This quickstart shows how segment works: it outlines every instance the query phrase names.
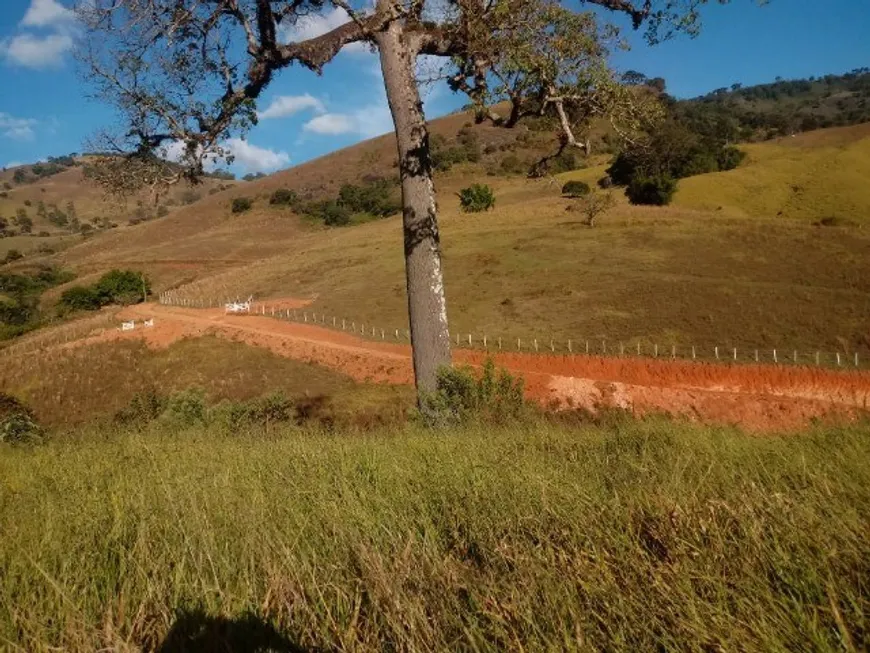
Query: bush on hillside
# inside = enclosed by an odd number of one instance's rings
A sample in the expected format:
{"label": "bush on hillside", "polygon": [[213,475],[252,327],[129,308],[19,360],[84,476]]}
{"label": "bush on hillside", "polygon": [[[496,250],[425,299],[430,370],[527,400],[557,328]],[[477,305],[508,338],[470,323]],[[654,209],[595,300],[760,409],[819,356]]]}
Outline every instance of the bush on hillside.
{"label": "bush on hillside", "polygon": [[482,154],[478,137],[472,127],[462,127],[457,134],[457,144],[451,145],[445,137],[439,134],[435,134],[430,139],[430,152],[433,168],[438,171],[446,172],[454,165],[466,162],[479,162]]}
{"label": "bush on hillside", "polygon": [[675,120],[668,120],[645,138],[621,151],[606,172],[617,185],[629,185],[636,176],[650,178],[665,175],[677,179],[723,170],[729,170],[738,166],[746,154],[732,146],[726,146],[722,142],[695,132]]}
{"label": "bush on hillside", "polygon": [[155,388],[151,387],[134,395],[127,406],[116,412],[114,418],[116,422],[127,425],[143,426],[157,419],[166,408],[167,399],[159,394]]}
{"label": "bush on hillside", "polygon": [[297,205],[299,201],[297,193],[291,189],[281,188],[274,191],[269,201],[273,205],[283,205],[292,207]]}
{"label": "bush on hillside", "polygon": [[579,157],[576,148],[565,147],[559,154],[548,161],[547,170],[552,174],[558,174],[563,172],[567,172],[586,167],[585,162]]}
{"label": "bush on hillside", "polygon": [[114,269],[102,276],[95,285],[94,289],[103,305],[114,304],[133,304],[143,301],[145,296],[150,293],[150,281],[142,273],[131,270],[122,270]]}
{"label": "bush on hillside", "polygon": [[60,307],[67,310],[97,310],[104,306],[112,304],[120,304],[125,305],[138,303],[144,300],[151,290],[149,278],[136,271],[115,269],[105,274],[92,286],[74,286],[65,290],[62,294],[59,303]]}
{"label": "bush on hillside", "polygon": [[19,260],[23,258],[23,254],[18,250],[13,248],[7,251],[5,258],[3,259],[3,263],[10,263]]}
{"label": "bush on hillside", "polygon": [[337,203],[341,206],[346,208],[353,213],[363,213],[377,217],[386,217],[401,212],[402,208],[398,199],[394,198],[391,186],[387,180],[381,179],[361,185],[345,184],[340,188]]}
{"label": "bush on hillside", "polygon": [[516,154],[511,153],[503,157],[499,165],[502,172],[508,174],[523,174],[528,172],[528,165],[523,162]]}
{"label": "bush on hillside", "polygon": [[668,175],[659,175],[651,177],[637,176],[632,179],[625,193],[632,204],[664,206],[670,203],[677,187],[677,181]]}
{"label": "bush on hillside", "polygon": [[733,146],[729,146],[722,149],[718,155],[718,169],[721,171],[726,171],[731,170],[739,166],[747,156],[745,152]]}
{"label": "bush on hillside", "polygon": [[203,424],[207,422],[207,409],[204,391],[194,388],[171,394],[166,403],[166,407],[160,416],[161,421],[165,421],[177,427],[185,427]]}
{"label": "bush on hillside", "polygon": [[471,186],[463,189],[459,192],[460,204],[461,210],[465,212],[482,212],[495,207],[495,199],[492,189],[487,185],[479,184],[475,184]]}
{"label": "bush on hillside", "polygon": [[572,202],[567,210],[573,212],[581,212],[585,217],[585,224],[591,227],[595,227],[597,219],[608,211],[616,204],[612,193],[608,192],[606,193],[594,193],[590,194],[576,202]]}
{"label": "bush on hillside", "polygon": [[232,200],[231,211],[235,214],[241,213],[247,211],[252,208],[253,202],[250,198],[246,197],[237,197]]}
{"label": "bush on hillside", "polygon": [[180,197],[180,202],[184,205],[189,205],[195,203],[201,199],[201,194],[191,189],[183,191]]}
{"label": "bush on hillside", "polygon": [[269,432],[271,427],[282,423],[299,422],[299,412],[295,403],[280,393],[275,393],[264,397],[242,402],[225,402],[214,407],[212,411],[212,418],[219,423],[224,424],[229,430],[236,431],[254,426],[261,427]]}
{"label": "bush on hillside", "polygon": [[97,310],[103,305],[99,295],[93,287],[81,286],[73,286],[63,291],[59,301],[60,306],[69,310],[79,310],[88,311]]}
{"label": "bush on hillside", "polygon": [[44,437],[44,431],[39,425],[32,411],[21,401],[10,395],[0,392],[0,443],[12,444],[16,445],[37,443],[42,441]]}
{"label": "bush on hillside", "polygon": [[342,206],[333,200],[328,200],[320,204],[320,216],[326,226],[343,226],[349,224],[351,217],[351,213],[349,209]]}
{"label": "bush on hillside", "polygon": [[561,191],[563,195],[573,198],[583,197],[587,195],[591,192],[590,186],[585,182],[577,180],[572,180],[564,184]]}
{"label": "bush on hillside", "polygon": [[503,369],[497,373],[492,359],[487,359],[479,378],[470,367],[455,368],[443,367],[438,372],[435,392],[425,397],[421,405],[422,418],[434,425],[442,425],[460,423],[475,419],[494,422],[509,422],[515,420],[527,407],[524,398],[524,387],[522,378],[515,378]]}

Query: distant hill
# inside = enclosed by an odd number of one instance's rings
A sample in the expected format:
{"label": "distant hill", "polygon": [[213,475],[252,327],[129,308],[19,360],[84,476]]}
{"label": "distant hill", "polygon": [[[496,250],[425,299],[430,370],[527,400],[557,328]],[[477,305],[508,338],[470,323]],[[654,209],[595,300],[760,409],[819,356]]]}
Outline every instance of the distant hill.
{"label": "distant hill", "polygon": [[753,141],[764,140],[822,128],[853,125],[870,121],[870,68],[860,68],[846,74],[793,80],[778,79],[771,83],[745,87],[737,83],[728,88],[717,89],[706,95],[688,100],[672,101],[678,114],[685,120],[696,123],[718,123],[722,136],[732,141]]}

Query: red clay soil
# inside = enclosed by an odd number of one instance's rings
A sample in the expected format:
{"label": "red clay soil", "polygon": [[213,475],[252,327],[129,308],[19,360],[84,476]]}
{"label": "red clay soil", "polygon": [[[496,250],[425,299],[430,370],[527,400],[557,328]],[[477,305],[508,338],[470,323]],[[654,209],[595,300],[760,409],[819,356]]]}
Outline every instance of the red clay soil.
{"label": "red clay soil", "polygon": [[[579,355],[559,356],[502,353],[490,355],[497,366],[524,377],[528,395],[550,407],[598,410],[604,407],[624,408],[639,414],[663,412],[711,423],[735,424],[752,431],[780,431],[798,428],[814,418],[850,420],[866,413],[870,399],[870,373],[787,366],[729,366],[681,361],[599,357]],[[78,343],[122,339],[143,339],[154,348],[165,347],[182,338],[210,334],[268,349],[280,355],[329,367],[359,381],[407,384],[414,382],[408,345],[364,340],[352,334],[323,327],[282,321],[260,315],[225,315],[223,309],[197,309],[146,304],[128,308],[121,314],[124,319],[154,318],[154,327],[144,328],[139,323],[134,331],[107,330]],[[457,350],[454,356],[457,362],[479,367],[488,356],[483,352]],[[299,307],[303,304],[286,299],[280,307]]]}

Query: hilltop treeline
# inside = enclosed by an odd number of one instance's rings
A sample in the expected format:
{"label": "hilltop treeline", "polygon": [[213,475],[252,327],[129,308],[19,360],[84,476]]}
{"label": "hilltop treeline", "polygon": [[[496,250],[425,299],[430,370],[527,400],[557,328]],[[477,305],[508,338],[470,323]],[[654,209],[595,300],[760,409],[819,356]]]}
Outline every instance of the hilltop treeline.
{"label": "hilltop treeline", "polygon": [[715,129],[722,138],[732,142],[763,140],[821,128],[852,125],[870,121],[870,68],[859,68],[845,74],[792,80],[778,79],[771,83],[745,87],[737,82],[728,88],[719,88],[704,96],[681,101],[665,96],[665,100],[680,120],[691,126],[703,125],[706,130]]}

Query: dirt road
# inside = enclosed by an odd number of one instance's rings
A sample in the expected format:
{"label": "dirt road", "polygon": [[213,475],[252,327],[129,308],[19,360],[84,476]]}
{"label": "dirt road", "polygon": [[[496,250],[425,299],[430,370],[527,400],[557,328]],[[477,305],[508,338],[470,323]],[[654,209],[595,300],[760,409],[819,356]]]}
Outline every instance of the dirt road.
{"label": "dirt road", "polygon": [[[870,407],[870,373],[787,366],[731,366],[640,358],[514,354],[492,354],[495,364],[525,378],[528,395],[549,406],[585,408],[594,411],[604,407],[619,407],[640,414],[665,412],[704,422],[736,424],[753,431],[776,431],[797,428],[816,418],[855,419]],[[144,339],[151,347],[165,347],[182,338],[210,334],[264,348],[284,356],[329,367],[359,381],[407,384],[414,382],[408,345],[365,340],[349,333],[306,324],[293,323],[256,315],[225,315],[222,309],[197,309],[145,304],[124,309],[123,318],[140,320],[154,318],[154,327],[131,331],[107,330],[87,340]],[[486,353],[460,350],[455,352],[455,361],[478,366],[484,362]],[[282,301],[282,308],[302,307],[304,302]]]}

